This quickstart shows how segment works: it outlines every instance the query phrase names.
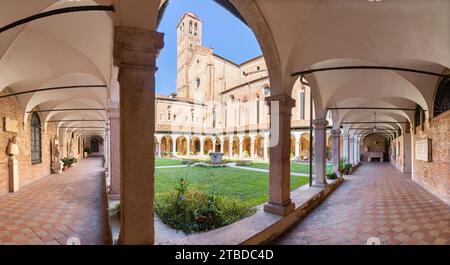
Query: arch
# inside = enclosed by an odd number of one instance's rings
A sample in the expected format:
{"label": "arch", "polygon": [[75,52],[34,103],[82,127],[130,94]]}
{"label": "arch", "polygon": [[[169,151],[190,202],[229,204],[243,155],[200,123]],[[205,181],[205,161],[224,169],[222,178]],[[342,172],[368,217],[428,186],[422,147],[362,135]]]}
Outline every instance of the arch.
{"label": "arch", "polygon": [[192,136],[190,139],[190,154],[193,155],[199,155],[201,147],[200,149],[201,142],[199,137],[197,136]]}
{"label": "arch", "polygon": [[435,117],[449,110],[450,110],[450,76],[449,76],[442,78],[438,84],[434,98],[433,103],[433,117]]}
{"label": "arch", "polygon": [[244,136],[242,142],[242,149],[243,153],[240,155],[243,157],[250,157],[252,153],[251,150],[251,138],[248,136]]}
{"label": "arch", "polygon": [[213,142],[211,137],[206,137],[204,141],[204,149],[203,147],[204,154],[210,154],[208,153],[213,152]]}
{"label": "arch", "polygon": [[172,156],[170,155],[174,152],[173,151],[172,137],[171,137],[167,135],[161,138],[161,156]]}
{"label": "arch", "polygon": [[180,155],[185,156],[189,154],[187,154],[188,146],[188,142],[186,137],[184,136],[180,136],[176,138],[176,151],[177,155]]}
{"label": "arch", "polygon": [[[310,151],[309,148],[310,138],[310,134],[308,133],[303,133],[300,138],[300,159],[303,160],[309,160]],[[314,157],[314,143],[312,146],[313,154],[313,159]],[[312,137],[312,141],[314,142],[314,137]]]}
{"label": "arch", "polygon": [[229,149],[230,141],[228,137],[224,137],[223,140],[223,151],[224,155],[229,156],[230,156]]}
{"label": "arch", "polygon": [[264,140],[263,136],[258,134],[255,138],[254,150],[254,154],[256,158],[263,158],[264,153],[263,146],[263,140]]}
{"label": "arch", "polygon": [[235,137],[232,137],[232,152],[231,156],[239,156],[239,138],[237,136],[233,136]]}

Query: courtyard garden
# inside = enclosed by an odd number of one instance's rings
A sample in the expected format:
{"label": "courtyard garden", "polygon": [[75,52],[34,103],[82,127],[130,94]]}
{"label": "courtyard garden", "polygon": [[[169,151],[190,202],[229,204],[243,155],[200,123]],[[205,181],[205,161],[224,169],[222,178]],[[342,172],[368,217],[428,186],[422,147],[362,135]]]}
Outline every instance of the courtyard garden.
{"label": "courtyard garden", "polygon": [[[174,229],[189,233],[206,231],[218,228],[235,222],[252,215],[257,211],[254,207],[268,200],[268,173],[229,167],[214,168],[194,166],[186,161],[163,158],[164,159],[156,159],[155,180],[156,202],[156,212],[163,222]],[[291,176],[291,191],[307,183],[309,178],[301,176]],[[161,166],[178,165],[186,164],[186,167],[162,168],[157,168]]]}

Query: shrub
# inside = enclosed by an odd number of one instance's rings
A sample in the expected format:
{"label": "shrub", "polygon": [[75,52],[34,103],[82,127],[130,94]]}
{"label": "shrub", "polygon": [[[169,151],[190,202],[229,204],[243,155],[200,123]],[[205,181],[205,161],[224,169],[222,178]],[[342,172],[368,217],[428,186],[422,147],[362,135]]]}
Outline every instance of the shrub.
{"label": "shrub", "polygon": [[350,174],[350,171],[353,165],[351,164],[345,164],[344,169],[345,174],[348,174],[346,175]]}
{"label": "shrub", "polygon": [[69,167],[74,164],[77,163],[77,159],[73,157],[69,158],[70,157],[66,157],[60,160],[62,161],[64,166],[69,166]]}
{"label": "shrub", "polygon": [[201,232],[216,229],[232,223],[254,214],[257,211],[247,203],[232,198],[224,197],[216,193],[206,193],[197,189],[189,189],[189,183],[182,177],[173,191],[160,194],[157,195],[155,209],[157,214],[165,224],[176,230],[180,230],[188,234],[195,232]]}
{"label": "shrub", "polygon": [[337,173],[331,172],[326,174],[327,178],[333,180],[331,179],[336,179],[339,177],[335,174]]}
{"label": "shrub", "polygon": [[197,159],[183,159],[182,162],[183,165],[194,165],[192,164],[197,163],[201,161]]}
{"label": "shrub", "polygon": [[237,160],[239,161],[235,161],[236,165],[236,166],[240,166],[247,167],[252,165],[252,162],[251,161],[241,160]]}

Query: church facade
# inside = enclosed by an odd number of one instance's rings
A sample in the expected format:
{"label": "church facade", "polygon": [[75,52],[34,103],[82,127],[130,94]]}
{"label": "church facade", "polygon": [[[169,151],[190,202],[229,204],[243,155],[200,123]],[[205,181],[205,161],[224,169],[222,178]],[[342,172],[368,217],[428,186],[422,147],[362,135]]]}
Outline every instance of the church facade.
{"label": "church facade", "polygon": [[[211,152],[221,152],[230,157],[268,159],[269,131],[270,124],[269,107],[264,100],[271,94],[267,67],[263,56],[257,56],[239,64],[221,56],[215,53],[213,49],[202,45],[202,30],[203,24],[199,17],[192,13],[186,13],[182,17],[177,27],[177,83],[176,92],[166,96],[157,94],[156,101],[156,115],[155,152],[160,156],[184,157],[191,156],[204,156]],[[309,88],[297,81],[292,92],[292,97],[295,101],[295,106],[292,110],[291,125],[291,157],[299,159],[309,159],[309,149],[310,95]],[[327,137],[328,145],[331,150],[331,137]],[[331,125],[330,115],[328,120]]]}

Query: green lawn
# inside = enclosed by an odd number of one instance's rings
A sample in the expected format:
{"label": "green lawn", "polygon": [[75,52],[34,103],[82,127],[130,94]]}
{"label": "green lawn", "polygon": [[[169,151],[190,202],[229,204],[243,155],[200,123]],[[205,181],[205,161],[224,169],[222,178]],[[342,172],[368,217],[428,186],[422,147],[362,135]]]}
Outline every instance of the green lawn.
{"label": "green lawn", "polygon": [[[191,185],[191,186],[200,188],[207,192],[216,192],[223,195],[247,201],[253,205],[257,205],[268,200],[268,173],[258,172],[233,168],[204,168],[191,166],[184,168],[176,168],[156,169],[155,173],[156,177],[156,193],[171,191],[178,181],[179,177],[186,177]],[[295,189],[308,182],[308,177],[291,176],[291,190]]]}
{"label": "green lawn", "polygon": [[[309,166],[308,164],[292,163],[291,164],[291,172],[294,173],[301,173],[308,174],[309,172]],[[260,162],[253,162],[251,166],[249,166],[253,168],[264,169],[269,169],[269,165],[268,163]],[[328,165],[328,163],[326,167],[328,169],[325,171],[329,172],[332,171],[332,165]],[[313,166],[313,173],[314,171],[314,164]]]}
{"label": "green lawn", "polygon": [[155,159],[155,166],[169,166],[178,165],[182,165],[182,160],[173,159],[167,158],[157,158],[159,159]]}

